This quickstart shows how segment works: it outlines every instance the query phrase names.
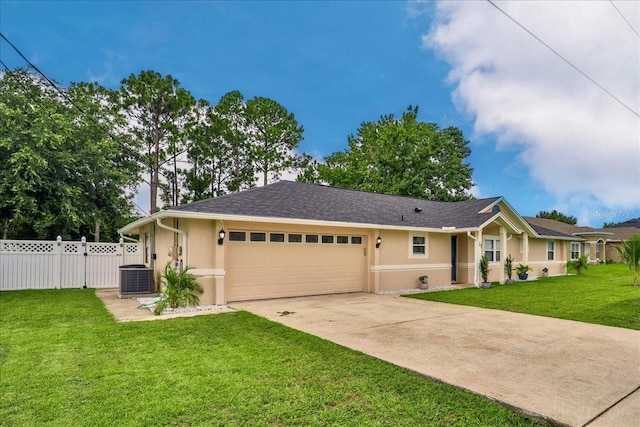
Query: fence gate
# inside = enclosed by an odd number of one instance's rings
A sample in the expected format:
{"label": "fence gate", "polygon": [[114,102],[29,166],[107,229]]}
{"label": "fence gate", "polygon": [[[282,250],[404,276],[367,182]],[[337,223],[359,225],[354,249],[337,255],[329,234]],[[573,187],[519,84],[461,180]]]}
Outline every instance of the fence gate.
{"label": "fence gate", "polygon": [[55,241],[0,240],[0,290],[42,289],[65,288],[79,288],[85,286],[92,288],[100,288],[117,287],[119,282],[119,266],[125,264],[142,264],[142,251],[139,243],[126,243],[121,240],[119,243],[101,243],[87,242],[85,238],[80,241],[63,241],[60,237]]}

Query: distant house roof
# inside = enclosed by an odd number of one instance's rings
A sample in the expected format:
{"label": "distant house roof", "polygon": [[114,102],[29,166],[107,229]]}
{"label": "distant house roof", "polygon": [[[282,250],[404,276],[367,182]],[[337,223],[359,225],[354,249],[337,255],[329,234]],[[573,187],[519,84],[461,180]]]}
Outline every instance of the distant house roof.
{"label": "distant house roof", "polygon": [[589,232],[597,230],[590,227],[582,227],[569,224],[551,219],[524,216],[524,220],[528,222],[537,233],[542,236],[570,238],[576,238],[582,232]]}
{"label": "distant house roof", "polygon": [[423,228],[440,228],[445,227],[468,228],[478,227],[493,217],[496,213],[482,211],[500,199],[499,197],[457,202],[439,202],[407,197],[389,195],[331,187],[322,185],[287,181],[282,181],[262,187],[257,187],[249,190],[169,208],[168,212],[187,212],[256,217],[304,219],[308,220]]}
{"label": "distant house roof", "polygon": [[602,230],[606,231],[612,234],[606,237],[606,241],[615,242],[628,239],[631,235],[636,234],[640,234],[640,228],[632,227],[621,227],[618,226],[614,227],[609,227]]}
{"label": "distant house roof", "polygon": [[640,218],[637,218],[615,224],[610,227],[606,228],[608,229],[613,228],[628,227],[632,227],[640,229]]}

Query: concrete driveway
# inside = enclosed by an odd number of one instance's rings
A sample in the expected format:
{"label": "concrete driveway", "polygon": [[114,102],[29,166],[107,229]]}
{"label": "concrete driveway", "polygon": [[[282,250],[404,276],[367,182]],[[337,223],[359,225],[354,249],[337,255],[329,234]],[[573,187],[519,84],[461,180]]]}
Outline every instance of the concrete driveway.
{"label": "concrete driveway", "polygon": [[488,397],[552,421],[573,426],[640,426],[640,332],[624,329],[508,312],[409,299],[397,296],[360,293],[245,302],[231,304],[232,308],[246,310],[296,329],[312,334],[392,363]]}

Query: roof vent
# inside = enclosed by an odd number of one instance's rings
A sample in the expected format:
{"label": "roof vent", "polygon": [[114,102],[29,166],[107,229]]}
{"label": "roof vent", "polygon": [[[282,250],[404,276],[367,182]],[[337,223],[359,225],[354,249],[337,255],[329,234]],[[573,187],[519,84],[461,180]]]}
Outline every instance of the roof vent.
{"label": "roof vent", "polygon": [[417,213],[419,213],[423,211],[423,209],[418,207],[415,207],[414,211]]}
{"label": "roof vent", "polygon": [[501,212],[501,210],[499,206],[498,205],[494,205],[492,209],[492,214],[496,214],[500,212]]}

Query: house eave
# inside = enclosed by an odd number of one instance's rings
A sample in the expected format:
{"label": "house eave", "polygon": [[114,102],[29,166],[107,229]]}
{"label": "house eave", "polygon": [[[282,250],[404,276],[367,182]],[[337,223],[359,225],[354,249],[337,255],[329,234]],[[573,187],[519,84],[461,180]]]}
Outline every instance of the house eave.
{"label": "house eave", "polygon": [[463,228],[451,227],[427,227],[364,223],[318,220],[295,218],[272,217],[211,213],[179,211],[167,209],[157,212],[150,216],[137,220],[118,230],[119,234],[132,234],[140,228],[156,220],[169,217],[173,218],[198,219],[224,221],[247,222],[257,222],[279,224],[293,224],[298,225],[352,228],[386,230],[409,231],[419,231],[444,234],[451,234],[464,233],[477,230],[477,227],[467,227]]}

